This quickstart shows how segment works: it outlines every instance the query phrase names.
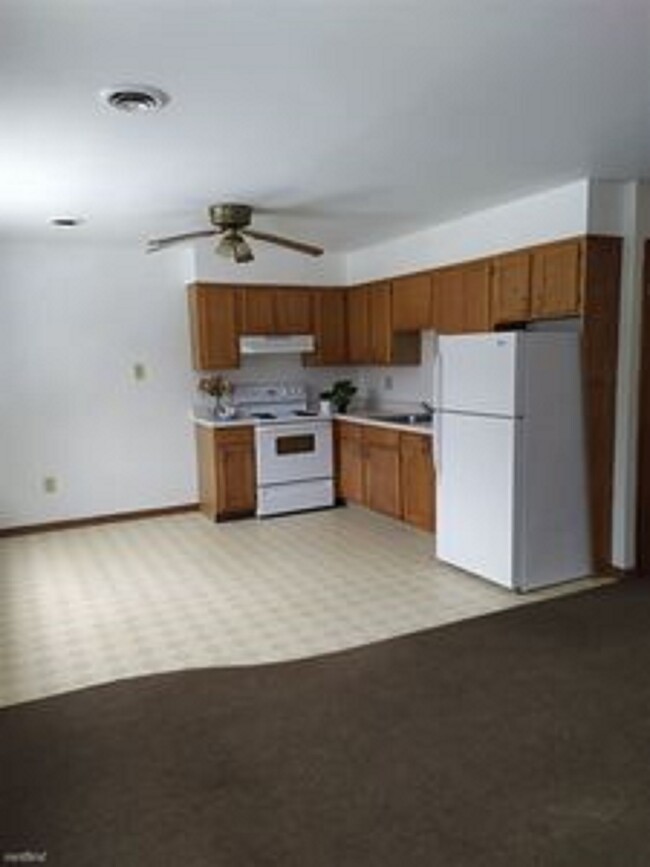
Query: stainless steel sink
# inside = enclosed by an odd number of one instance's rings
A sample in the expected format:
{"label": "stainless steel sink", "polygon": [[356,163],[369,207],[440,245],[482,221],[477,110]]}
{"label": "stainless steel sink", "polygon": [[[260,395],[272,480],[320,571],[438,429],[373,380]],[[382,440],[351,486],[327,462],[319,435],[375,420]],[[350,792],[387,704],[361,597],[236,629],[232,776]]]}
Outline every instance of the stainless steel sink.
{"label": "stainless steel sink", "polygon": [[382,414],[374,415],[373,418],[379,421],[391,422],[396,424],[411,425],[426,425],[432,423],[432,416],[428,413],[414,413],[410,414]]}

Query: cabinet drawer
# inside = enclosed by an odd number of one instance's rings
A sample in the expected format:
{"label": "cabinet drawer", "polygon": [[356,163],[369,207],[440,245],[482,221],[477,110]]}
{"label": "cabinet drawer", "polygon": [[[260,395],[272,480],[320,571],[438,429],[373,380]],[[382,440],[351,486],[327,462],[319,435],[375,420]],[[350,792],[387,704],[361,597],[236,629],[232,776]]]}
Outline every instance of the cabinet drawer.
{"label": "cabinet drawer", "polygon": [[335,423],[338,430],[338,436],[342,439],[361,441],[363,434],[363,426],[357,423],[338,420]]}
{"label": "cabinet drawer", "polygon": [[253,425],[248,425],[244,427],[238,427],[230,429],[218,428],[214,428],[214,437],[217,445],[235,444],[242,445],[248,445],[253,446],[254,438]]}
{"label": "cabinet drawer", "polygon": [[368,425],[364,429],[364,441],[367,445],[398,449],[399,445],[400,433],[396,431]]}

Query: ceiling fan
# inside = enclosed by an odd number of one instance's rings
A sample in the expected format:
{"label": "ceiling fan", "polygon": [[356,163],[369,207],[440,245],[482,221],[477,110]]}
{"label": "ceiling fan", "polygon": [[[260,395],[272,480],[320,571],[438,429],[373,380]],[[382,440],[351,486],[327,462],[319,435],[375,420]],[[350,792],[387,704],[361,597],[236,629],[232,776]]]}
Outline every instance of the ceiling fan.
{"label": "ceiling fan", "polygon": [[216,253],[232,259],[239,264],[253,261],[254,257],[253,252],[245,237],[273,244],[301,253],[312,256],[320,256],[324,251],[320,247],[249,228],[251,222],[253,210],[251,206],[242,204],[226,203],[209,206],[208,210],[209,218],[214,228],[175,235],[147,241],[147,252],[155,252],[177,243],[200,237],[219,236],[219,240],[215,249]]}

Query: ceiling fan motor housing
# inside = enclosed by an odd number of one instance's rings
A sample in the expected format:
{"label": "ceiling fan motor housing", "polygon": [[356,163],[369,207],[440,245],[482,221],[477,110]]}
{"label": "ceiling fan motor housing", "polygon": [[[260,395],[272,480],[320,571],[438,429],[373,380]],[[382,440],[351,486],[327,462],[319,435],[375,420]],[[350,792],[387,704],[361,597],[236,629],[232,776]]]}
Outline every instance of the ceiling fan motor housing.
{"label": "ceiling fan motor housing", "polygon": [[227,203],[229,204],[214,205],[209,208],[209,216],[211,221],[214,225],[219,227],[241,229],[246,227],[250,224],[252,216],[252,208],[247,205]]}

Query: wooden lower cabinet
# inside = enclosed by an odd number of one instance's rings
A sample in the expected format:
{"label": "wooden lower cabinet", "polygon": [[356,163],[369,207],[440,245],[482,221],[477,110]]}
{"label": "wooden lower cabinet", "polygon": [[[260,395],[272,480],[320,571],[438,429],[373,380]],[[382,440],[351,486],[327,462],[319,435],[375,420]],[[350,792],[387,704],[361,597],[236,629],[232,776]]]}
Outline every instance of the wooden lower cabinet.
{"label": "wooden lower cabinet", "polygon": [[434,486],[435,482],[432,452],[432,440],[430,436],[419,434],[404,434],[400,435],[400,465],[402,516],[404,520],[425,530],[433,531],[435,526],[435,505]]}
{"label": "wooden lower cabinet", "polygon": [[256,507],[254,436],[252,426],[228,429],[212,428],[201,425],[195,425],[197,443],[200,510],[212,520],[217,521],[254,514]]}
{"label": "wooden lower cabinet", "polygon": [[402,518],[400,479],[400,436],[399,432],[377,427],[367,426],[363,432],[364,454],[364,502],[369,508],[396,518]]}
{"label": "wooden lower cabinet", "polygon": [[338,499],[359,504],[392,517],[400,519],[426,530],[433,531],[435,526],[434,477],[431,435],[424,433],[407,433],[387,428],[338,420],[335,424],[336,488]]}
{"label": "wooden lower cabinet", "polygon": [[361,425],[336,422],[335,427],[335,471],[336,493],[337,499],[363,504],[364,500],[363,465],[363,430]]}

